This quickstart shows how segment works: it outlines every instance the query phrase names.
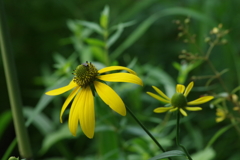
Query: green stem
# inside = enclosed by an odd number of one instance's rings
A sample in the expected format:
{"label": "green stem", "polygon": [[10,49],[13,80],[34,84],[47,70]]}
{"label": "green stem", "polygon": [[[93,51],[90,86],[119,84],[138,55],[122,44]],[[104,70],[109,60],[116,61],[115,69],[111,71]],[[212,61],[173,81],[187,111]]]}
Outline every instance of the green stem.
{"label": "green stem", "polygon": [[29,141],[29,139],[24,122],[23,114],[22,109],[22,105],[20,95],[19,86],[17,82],[16,67],[15,69],[13,56],[11,51],[10,42],[6,25],[6,23],[2,0],[0,0],[0,45],[2,56],[3,63],[8,90],[8,91],[11,107],[13,118],[14,125],[18,144],[20,155],[24,158],[28,159],[32,157],[32,153]]}
{"label": "green stem", "polygon": [[108,66],[109,66],[109,58],[108,47],[107,43],[108,37],[108,32],[107,27],[105,30],[104,28],[103,36],[105,44],[104,47],[104,55],[105,65]]}
{"label": "green stem", "polygon": [[180,129],[179,125],[180,121],[180,115],[181,117],[180,112],[178,109],[177,118],[177,126],[176,141],[177,145],[183,149],[189,160],[193,160],[192,159],[189,154],[187,150],[186,150],[184,146],[182,146],[179,142]]}
{"label": "green stem", "polygon": [[[156,144],[163,152],[166,152],[160,144],[146,128],[137,118],[131,110],[126,106],[127,110],[134,119],[142,128],[148,135]],[[171,158],[167,158],[170,160],[171,160]]]}

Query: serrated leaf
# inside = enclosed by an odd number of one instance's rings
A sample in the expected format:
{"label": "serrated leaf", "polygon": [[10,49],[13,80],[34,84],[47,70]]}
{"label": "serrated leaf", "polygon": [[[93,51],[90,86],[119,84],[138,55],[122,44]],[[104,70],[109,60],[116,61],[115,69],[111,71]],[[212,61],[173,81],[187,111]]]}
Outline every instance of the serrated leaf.
{"label": "serrated leaf", "polygon": [[165,158],[173,157],[186,156],[185,153],[179,150],[171,150],[173,151],[168,151],[160,154],[156,156],[149,159],[150,160],[159,160]]}

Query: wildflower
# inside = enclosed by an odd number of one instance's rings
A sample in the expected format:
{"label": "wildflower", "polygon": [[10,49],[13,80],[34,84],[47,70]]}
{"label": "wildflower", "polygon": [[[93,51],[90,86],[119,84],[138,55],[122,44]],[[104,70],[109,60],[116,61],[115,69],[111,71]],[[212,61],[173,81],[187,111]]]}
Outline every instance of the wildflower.
{"label": "wildflower", "polygon": [[177,84],[176,88],[176,92],[172,97],[172,98],[167,97],[163,92],[156,87],[154,86],[152,86],[153,88],[159,95],[149,92],[147,92],[147,94],[160,101],[165,103],[170,104],[170,107],[159,107],[155,109],[154,110],[155,113],[161,113],[169,111],[172,112],[178,110],[183,114],[181,115],[187,116],[187,114],[184,110],[194,111],[198,111],[203,109],[200,107],[188,107],[188,105],[196,105],[208,102],[209,101],[215,97],[211,96],[205,96],[189,102],[187,101],[187,97],[192,88],[194,84],[192,81],[187,87],[185,90],[185,86],[180,84]]}
{"label": "wildflower", "polygon": [[[67,86],[46,92],[46,94],[52,96],[61,94],[72,89],[73,90],[68,97],[62,107],[60,115],[60,121],[62,124],[62,116],[69,103],[73,100],[70,111],[69,118],[69,128],[71,133],[76,137],[76,133],[78,126],[79,122],[83,132],[88,138],[93,138],[94,134],[95,123],[94,100],[94,96],[95,90],[100,98],[113,110],[123,116],[127,115],[126,114],[126,109],[124,104],[122,100],[114,90],[104,83],[104,81],[115,82],[127,82],[134,83],[139,85],[143,85],[141,80],[134,71],[128,68],[120,66],[112,66],[97,70],[93,64],[87,62],[78,66],[73,74],[75,75],[73,79]],[[106,74],[106,72],[113,71],[118,70],[124,70],[130,73],[116,73]]]}
{"label": "wildflower", "polygon": [[216,114],[217,118],[216,116],[216,122],[218,123],[222,121],[226,118],[226,112],[221,108],[217,108],[216,110]]}

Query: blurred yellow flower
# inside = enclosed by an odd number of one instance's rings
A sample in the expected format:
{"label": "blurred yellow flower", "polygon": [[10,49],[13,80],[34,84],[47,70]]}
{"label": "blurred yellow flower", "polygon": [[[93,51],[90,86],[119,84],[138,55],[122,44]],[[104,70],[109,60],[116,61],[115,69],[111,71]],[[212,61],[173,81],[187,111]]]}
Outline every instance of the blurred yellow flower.
{"label": "blurred yellow flower", "polygon": [[226,118],[226,112],[221,108],[217,108],[216,110],[216,114],[217,118],[216,116],[216,122],[218,123],[222,121]]}
{"label": "blurred yellow flower", "polygon": [[205,96],[197,99],[193,101],[188,102],[186,97],[187,97],[192,88],[194,84],[192,81],[187,87],[185,90],[185,86],[180,84],[177,84],[176,88],[176,92],[172,97],[172,98],[167,97],[163,92],[156,87],[154,86],[152,86],[153,88],[159,95],[149,92],[146,93],[158,100],[167,104],[170,104],[170,107],[159,107],[155,109],[154,110],[155,113],[161,113],[169,111],[172,112],[178,110],[183,114],[181,115],[187,116],[187,114],[185,110],[194,111],[198,111],[203,109],[200,107],[188,107],[188,105],[197,105],[205,103],[213,99],[215,97],[211,96]]}
{"label": "blurred yellow flower", "polygon": [[[94,101],[93,93],[96,91],[100,98],[112,109],[116,112],[123,116],[127,115],[126,114],[126,109],[124,104],[122,100],[114,90],[104,83],[104,81],[115,82],[125,82],[134,83],[143,86],[142,80],[138,77],[134,71],[128,68],[120,66],[112,66],[97,70],[93,64],[87,62],[78,66],[73,74],[75,75],[72,81],[66,86],[46,92],[45,94],[53,96],[58,95],[73,89],[73,90],[68,97],[62,107],[60,115],[60,121],[62,124],[62,116],[69,103],[73,100],[70,111],[69,118],[69,128],[72,134],[76,137],[76,133],[78,126],[79,122],[83,132],[88,138],[93,138],[94,134],[95,122]],[[105,72],[113,71],[118,70],[124,70],[130,73],[114,73],[108,74]]]}

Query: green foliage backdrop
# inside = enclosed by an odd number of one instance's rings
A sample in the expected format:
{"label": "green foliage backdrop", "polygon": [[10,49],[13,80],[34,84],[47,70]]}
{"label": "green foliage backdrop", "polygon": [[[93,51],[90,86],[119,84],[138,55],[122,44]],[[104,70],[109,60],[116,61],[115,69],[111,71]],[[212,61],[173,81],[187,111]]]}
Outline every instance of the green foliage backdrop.
{"label": "green foliage backdrop", "polygon": [[[198,1],[190,0],[175,1],[163,0],[127,0],[115,1],[105,0],[97,1],[81,0],[59,1],[40,0],[19,2],[11,0],[4,1],[8,25],[10,32],[24,108],[24,114],[27,122],[30,139],[35,158],[48,160],[61,159],[89,160],[93,159],[108,160],[127,159],[131,160],[148,159],[161,153],[157,147],[145,133],[136,123],[129,114],[125,117],[118,116],[102,103],[100,99],[96,99],[96,131],[94,139],[87,139],[78,128],[78,137],[73,137],[68,130],[67,121],[67,113],[65,113],[63,125],[59,121],[59,113],[62,105],[67,95],[54,97],[49,97],[44,94],[46,90],[66,85],[72,77],[72,71],[78,65],[87,61],[93,61],[98,68],[107,64],[101,54],[106,51],[101,50],[103,37],[96,32],[86,21],[99,24],[99,18],[104,8],[107,4],[110,10],[109,19],[109,37],[116,36],[108,50],[110,61],[108,65],[121,65],[134,69],[144,82],[143,88],[132,85],[120,83],[111,85],[136,115],[145,125],[167,150],[175,150],[175,114],[160,114],[152,113],[153,109],[163,104],[147,95],[145,91],[152,91],[151,85],[157,86],[170,96],[174,93],[176,84],[180,81],[186,85],[196,76],[213,74],[205,62],[195,63],[187,69],[180,71],[184,63],[179,57],[183,49],[198,55],[199,51],[195,46],[184,42],[184,38],[179,36],[179,29],[176,20],[183,21],[189,17],[189,32],[196,35],[195,44],[205,52],[209,46],[205,39],[213,28],[222,23],[224,29],[229,31],[225,38],[227,42],[225,45],[216,45],[209,58],[220,73],[227,68],[227,72],[220,76],[231,93],[240,83],[240,59],[239,52],[240,34],[239,30],[240,24],[240,1],[236,0],[229,1],[209,0]],[[182,119],[181,137],[181,143],[185,145],[196,160],[201,159],[236,160],[240,155],[239,137],[240,133],[229,119],[216,124],[216,108],[211,108],[209,104],[203,105],[203,110],[199,112],[191,112],[188,117]],[[2,62],[0,61],[1,106],[0,111],[0,156],[5,153],[15,137]],[[196,80],[195,86],[189,99],[193,99],[202,94],[208,93],[214,94],[217,98],[226,93],[219,83],[217,79],[213,79],[207,90],[205,86],[207,79]],[[11,156],[19,156],[18,149],[14,147]],[[32,120],[31,117],[37,110],[41,111]],[[238,91],[234,95],[239,96]],[[235,116],[239,118],[239,112]]]}

